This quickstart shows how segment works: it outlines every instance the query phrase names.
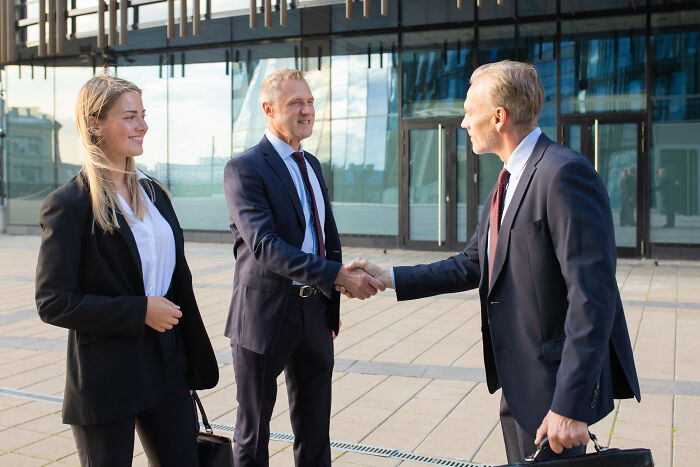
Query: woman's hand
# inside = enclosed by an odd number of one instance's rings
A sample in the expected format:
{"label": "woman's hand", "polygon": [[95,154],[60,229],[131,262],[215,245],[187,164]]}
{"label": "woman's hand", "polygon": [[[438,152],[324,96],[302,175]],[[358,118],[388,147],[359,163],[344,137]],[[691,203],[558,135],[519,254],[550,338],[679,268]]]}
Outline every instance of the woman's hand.
{"label": "woman's hand", "polygon": [[156,296],[148,296],[145,324],[159,332],[164,332],[170,329],[180,321],[178,320],[183,316],[179,306],[171,302],[164,297]]}

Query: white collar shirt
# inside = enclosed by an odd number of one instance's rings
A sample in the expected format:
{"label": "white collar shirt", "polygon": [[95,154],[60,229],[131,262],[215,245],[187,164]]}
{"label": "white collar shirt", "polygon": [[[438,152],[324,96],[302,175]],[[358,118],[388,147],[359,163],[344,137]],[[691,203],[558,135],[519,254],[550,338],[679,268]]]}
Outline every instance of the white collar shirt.
{"label": "white collar shirt", "polygon": [[[132,209],[122,196],[118,195],[122,211],[134,237],[141,261],[145,296],[165,296],[169,290],[176,262],[176,254],[174,236],[171,226],[163,217],[142,186],[139,186],[141,195],[145,201],[147,209],[144,218],[140,220],[136,218]],[[147,178],[141,171],[137,170],[139,180]]]}

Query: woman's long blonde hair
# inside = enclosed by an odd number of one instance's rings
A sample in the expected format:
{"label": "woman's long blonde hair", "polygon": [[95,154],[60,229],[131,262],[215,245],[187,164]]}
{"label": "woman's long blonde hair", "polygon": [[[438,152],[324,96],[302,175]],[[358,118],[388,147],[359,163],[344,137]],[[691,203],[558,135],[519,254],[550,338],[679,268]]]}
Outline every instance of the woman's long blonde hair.
{"label": "woman's long blonde hair", "polygon": [[[124,171],[127,190],[132,200],[132,207],[135,217],[142,220],[147,211],[146,200],[142,197],[138,178],[133,157],[127,157],[124,169],[113,166],[101,147],[101,138],[93,134],[95,119],[103,119],[119,97],[126,92],[135,92],[141,95],[143,91],[134,84],[124,79],[106,75],[93,77],[82,86],[77,96],[76,109],[76,125],[85,157],[82,170],[87,182],[91,200],[94,220],[103,231],[112,232],[119,227],[117,213],[121,210],[116,190],[109,171],[118,170]],[[150,197],[154,198],[151,188]]]}

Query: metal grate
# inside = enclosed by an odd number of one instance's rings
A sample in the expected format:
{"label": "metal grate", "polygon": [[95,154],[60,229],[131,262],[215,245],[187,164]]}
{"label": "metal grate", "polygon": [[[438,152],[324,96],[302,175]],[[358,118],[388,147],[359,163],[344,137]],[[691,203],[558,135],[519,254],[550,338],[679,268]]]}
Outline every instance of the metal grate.
{"label": "metal grate", "polygon": [[[330,444],[331,448],[351,452],[359,453],[381,457],[397,459],[447,467],[492,467],[492,464],[478,464],[456,459],[451,459],[434,456],[420,454],[396,449],[351,442],[339,441],[331,440]],[[271,440],[290,442],[294,442],[294,435],[290,433],[271,430],[270,435]],[[210,424],[214,430],[225,433],[233,434],[235,429],[234,425],[215,422]]]}
{"label": "metal grate", "polygon": [[[456,459],[451,459],[420,454],[391,448],[381,447],[352,442],[336,441],[331,440],[330,444],[331,448],[349,452],[354,452],[381,457],[390,458],[448,467],[492,467],[492,464],[478,464]],[[17,390],[9,388],[0,388],[0,394],[15,397],[57,404],[62,404],[63,399],[59,397]],[[270,440],[289,442],[294,442],[294,434],[285,432],[271,431]],[[235,431],[234,425],[224,423],[214,422],[210,426],[216,431],[231,434]]]}

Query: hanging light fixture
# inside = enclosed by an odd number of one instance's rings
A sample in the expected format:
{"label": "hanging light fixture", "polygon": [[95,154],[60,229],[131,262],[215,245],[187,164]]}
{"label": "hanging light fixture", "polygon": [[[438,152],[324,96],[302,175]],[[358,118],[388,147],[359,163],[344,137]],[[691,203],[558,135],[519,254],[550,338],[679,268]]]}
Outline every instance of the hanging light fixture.
{"label": "hanging light fixture", "polygon": [[256,29],[257,27],[257,17],[256,4],[256,0],[250,0],[250,6],[249,13],[250,17],[249,21],[249,25],[251,29]]}
{"label": "hanging light fixture", "polygon": [[46,0],[39,0],[38,5],[39,9],[39,13],[38,17],[39,21],[39,39],[38,56],[45,56],[47,51],[46,36],[46,22],[47,18],[46,13]]}
{"label": "hanging light fixture", "polygon": [[120,20],[119,45],[127,45],[128,16],[128,5],[127,0],[119,0]]}

